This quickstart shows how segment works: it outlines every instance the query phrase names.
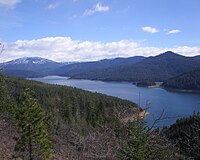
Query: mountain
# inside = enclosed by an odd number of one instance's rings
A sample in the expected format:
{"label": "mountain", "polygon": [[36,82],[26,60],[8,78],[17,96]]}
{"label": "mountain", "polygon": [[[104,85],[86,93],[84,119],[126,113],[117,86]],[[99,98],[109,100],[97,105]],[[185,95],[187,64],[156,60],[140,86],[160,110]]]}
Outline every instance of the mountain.
{"label": "mountain", "polygon": [[21,58],[7,62],[2,64],[4,69],[7,70],[20,70],[33,71],[41,73],[45,73],[51,70],[62,66],[62,64],[47,59],[36,57],[24,57],[26,58]]}
{"label": "mountain", "polygon": [[6,69],[7,70],[3,70],[2,73],[5,75],[13,77],[24,78],[32,78],[43,77],[47,75],[45,74],[36,72],[28,70],[20,70]]}
{"label": "mountain", "polygon": [[139,56],[134,56],[136,57],[124,58],[106,59],[98,61],[91,62],[87,62],[72,64],[65,66],[62,67],[51,72],[51,74],[55,74],[63,76],[68,76],[72,77],[78,75],[84,74],[92,72],[92,73],[95,72],[99,71],[100,72],[103,70],[109,70],[117,68],[123,66],[134,64],[139,62],[145,59],[145,57]]}
{"label": "mountain", "polygon": [[[165,81],[173,77],[192,70],[196,68],[200,67],[200,61],[198,57],[186,57],[169,51],[159,55],[146,58],[144,58],[136,63],[130,64],[119,65],[115,67],[109,67],[101,69],[93,69],[89,71],[83,70],[80,67],[77,73],[74,69],[72,74],[66,67],[66,69],[63,75],[70,76],[73,78],[89,79],[93,80],[114,81],[129,81],[133,82],[144,81]],[[71,64],[70,68],[76,68],[76,66]],[[81,65],[83,64],[78,64]]]}
{"label": "mountain", "polygon": [[65,65],[71,64],[70,62],[66,62],[60,63],[56,62],[46,59],[38,57],[24,57],[26,58],[21,58],[7,62],[0,64],[0,67],[3,68],[3,73],[6,75],[17,77],[24,77],[22,78],[31,77],[41,77],[47,75],[50,71]]}
{"label": "mountain", "polygon": [[164,83],[163,82],[163,87],[166,88],[174,89],[187,90],[200,90],[200,68],[196,69],[192,71],[182,74],[176,77],[170,79]]}
{"label": "mountain", "polygon": [[200,55],[198,55],[196,56],[193,57],[200,60]]}
{"label": "mountain", "polygon": [[171,78],[192,70],[196,68],[200,67],[200,56],[190,57],[186,57],[169,51],[164,53],[157,56],[147,57],[137,56],[128,58],[124,58],[106,59],[98,61],[77,63],[66,62],[60,63],[52,61],[47,59],[36,57],[22,58],[1,64],[0,63],[0,68],[3,68],[3,73],[7,75],[18,77],[40,77],[48,75],[52,75],[67,76],[72,78],[87,79],[95,80],[112,81],[128,81],[132,82],[155,81],[165,81]]}

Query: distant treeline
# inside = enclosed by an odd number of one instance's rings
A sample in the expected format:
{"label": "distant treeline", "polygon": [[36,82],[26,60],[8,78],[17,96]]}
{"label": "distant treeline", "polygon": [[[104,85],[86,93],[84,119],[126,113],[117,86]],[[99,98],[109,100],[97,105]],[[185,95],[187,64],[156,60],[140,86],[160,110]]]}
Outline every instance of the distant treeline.
{"label": "distant treeline", "polygon": [[167,88],[176,89],[185,90],[189,90],[200,91],[200,69],[196,69],[190,72],[186,73],[185,73],[181,75],[170,79],[163,84],[164,87]]}
{"label": "distant treeline", "polygon": [[167,129],[164,129],[164,132],[167,137],[180,149],[181,153],[185,154],[189,157],[193,157],[195,160],[199,160],[200,158],[200,113],[194,113],[192,116],[184,118],[178,119],[175,124],[174,124]]}
{"label": "distant treeline", "polygon": [[69,122],[76,122],[77,120],[81,120],[86,121],[90,124],[101,123],[106,123],[110,117],[109,113],[113,113],[109,110],[116,110],[123,108],[136,108],[137,105],[129,101],[116,98],[97,93],[93,93],[79,89],[71,87],[45,84],[40,82],[30,81],[25,80],[21,79],[10,78],[6,77],[5,81],[8,91],[11,95],[11,99],[15,101],[17,105],[20,103],[20,99],[22,96],[26,88],[29,88],[34,91],[39,103],[46,111],[52,117],[57,120],[60,118]]}

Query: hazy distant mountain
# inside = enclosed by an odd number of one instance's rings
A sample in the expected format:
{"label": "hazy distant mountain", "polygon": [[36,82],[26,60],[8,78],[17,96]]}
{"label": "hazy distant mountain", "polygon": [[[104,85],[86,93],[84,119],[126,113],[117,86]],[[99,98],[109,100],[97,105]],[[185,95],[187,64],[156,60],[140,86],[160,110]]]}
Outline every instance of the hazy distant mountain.
{"label": "hazy distant mountain", "polygon": [[198,55],[196,56],[193,57],[200,60],[200,55]]}
{"label": "hazy distant mountain", "polygon": [[17,70],[7,69],[9,70],[4,70],[1,72],[5,75],[13,77],[27,78],[31,78],[42,77],[46,76],[46,74],[44,74],[32,71],[24,70]]}
{"label": "hazy distant mountain", "polygon": [[24,57],[26,58],[21,58],[4,63],[0,64],[0,67],[3,68],[3,73],[6,75],[17,77],[40,77],[48,74],[50,71],[65,65],[69,64],[68,62],[62,63],[55,62],[50,60],[38,57]]}
{"label": "hazy distant mountain", "polygon": [[36,57],[24,57],[26,58],[21,58],[4,63],[3,64],[3,68],[7,70],[23,70],[34,71],[42,73],[46,73],[46,72],[51,70],[62,66],[62,64],[47,59]]}
{"label": "hazy distant mountain", "polygon": [[[146,80],[157,81],[165,81],[168,79],[181,74],[192,70],[198,67],[200,67],[200,61],[198,57],[188,57],[182,56],[172,52],[169,51],[164,53],[157,56],[151,57],[149,57],[132,64],[127,64],[119,65],[115,67],[106,68],[102,69],[97,68],[87,71],[88,66],[90,65],[85,64],[84,65],[85,69],[78,68],[78,70],[76,73],[76,65],[70,65],[70,69],[74,72],[72,74],[69,69],[67,66],[65,71],[63,71],[64,75],[70,76],[73,78],[79,78],[96,80],[113,81],[142,81]],[[82,64],[79,64],[80,66],[84,64]]]}
{"label": "hazy distant mountain", "polygon": [[200,68],[199,68],[197,69],[196,69],[192,71],[182,74],[176,77],[174,77],[168,80],[167,82],[163,83],[163,87],[168,88],[174,89],[189,90],[200,90]]}
{"label": "hazy distant mountain", "polygon": [[73,76],[82,74],[86,74],[92,72],[92,73],[95,72],[99,71],[99,72],[103,70],[114,69],[123,66],[134,64],[139,62],[145,59],[145,57],[139,56],[134,56],[136,57],[124,58],[106,59],[98,61],[90,62],[78,63],[65,66],[64,66],[60,68],[55,70],[52,74],[57,74],[63,76]]}
{"label": "hazy distant mountain", "polygon": [[39,77],[47,75],[53,75],[68,76],[74,78],[89,79],[93,80],[114,81],[129,81],[133,82],[144,81],[165,81],[171,78],[179,75],[183,73],[188,72],[196,68],[200,67],[200,56],[190,57],[186,57],[169,51],[159,55],[146,58],[141,56],[137,56],[128,58],[124,58],[106,59],[98,61],[90,62],[77,63],[73,62],[64,62],[60,63],[52,61],[47,59],[36,57],[22,58],[1,64],[0,65],[3,66],[4,74],[19,77]]}

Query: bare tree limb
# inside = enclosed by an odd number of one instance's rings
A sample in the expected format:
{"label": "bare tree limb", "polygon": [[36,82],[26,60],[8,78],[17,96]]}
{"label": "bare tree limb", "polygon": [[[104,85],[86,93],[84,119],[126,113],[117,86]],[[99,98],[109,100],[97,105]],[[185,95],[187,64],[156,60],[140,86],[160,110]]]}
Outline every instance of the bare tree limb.
{"label": "bare tree limb", "polygon": [[5,49],[5,45],[4,44],[0,42],[0,56],[2,54]]}

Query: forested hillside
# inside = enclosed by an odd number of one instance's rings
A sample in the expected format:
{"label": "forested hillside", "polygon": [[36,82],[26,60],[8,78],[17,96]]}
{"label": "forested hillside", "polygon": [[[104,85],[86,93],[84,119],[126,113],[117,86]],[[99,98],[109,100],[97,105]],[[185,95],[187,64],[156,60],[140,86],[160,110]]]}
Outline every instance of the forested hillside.
{"label": "forested hillside", "polygon": [[111,81],[119,81],[140,82],[144,82],[149,81],[153,82],[158,81],[166,81],[171,78],[179,75],[193,70],[200,67],[200,61],[199,56],[191,57],[186,57],[169,51],[162,54],[156,56],[148,57],[137,56],[133,57],[125,58],[105,59],[100,61],[76,63],[60,63],[37,57],[23,58],[11,61],[6,63],[0,64],[3,69],[3,73],[9,76],[26,78],[29,77],[42,77],[48,75],[54,75],[65,76],[73,78],[86,79],[94,80]]}
{"label": "forested hillside", "polygon": [[182,56],[172,52],[169,51],[164,53],[157,56],[151,57],[149,57],[137,63],[128,65],[120,66],[113,68],[108,68],[100,70],[87,71],[81,72],[83,73],[77,72],[72,73],[74,74],[65,74],[66,76],[70,76],[73,78],[79,78],[96,80],[111,81],[129,81],[133,82],[148,81],[165,81],[173,77],[192,70],[198,67],[200,67],[200,61],[198,57],[188,57]]}
{"label": "forested hillside", "polygon": [[15,70],[11,69],[6,69],[5,71],[4,69],[2,73],[5,75],[13,77],[27,78],[27,77],[31,78],[42,77],[46,76],[45,74],[32,71],[28,70],[30,71],[26,70],[19,70],[13,69]]}
{"label": "forested hillside", "polygon": [[98,72],[104,70],[110,70],[115,69],[119,67],[130,65],[137,63],[146,58],[141,56],[140,56],[136,56],[134,57],[124,58],[106,59],[98,61],[91,62],[87,62],[72,64],[65,66],[59,68],[51,72],[51,74],[55,75],[68,76],[73,77],[73,76],[92,72]]}
{"label": "forested hillside", "polygon": [[183,153],[190,157],[193,157],[194,160],[199,160],[200,158],[200,113],[195,113],[192,116],[180,119],[174,124],[167,129],[164,130],[164,131],[167,136],[181,151]]}
{"label": "forested hillside", "polygon": [[199,91],[200,89],[200,69],[196,69],[192,71],[170,79],[166,81],[163,85],[164,88],[174,89],[185,90],[190,90]]}
{"label": "forested hillside", "polygon": [[[43,106],[43,108],[56,118],[69,118],[68,121],[72,121],[71,117],[75,120],[80,118],[87,119],[87,112],[92,111],[95,117],[93,117],[92,123],[97,123],[95,122],[101,120],[105,122],[109,117],[107,111],[112,110],[116,110],[123,108],[136,108],[137,105],[129,101],[116,98],[97,93],[92,93],[75,88],[65,86],[51,85],[38,82],[19,79],[10,78],[6,77],[5,80],[7,88],[10,94],[12,99],[19,103],[20,98],[27,87],[34,91],[39,103]],[[71,110],[71,113],[66,113],[66,114],[70,114],[70,117],[66,117],[65,112],[70,112],[66,110]],[[81,117],[75,117],[79,115]],[[90,122],[89,118],[87,122]]]}
{"label": "forested hillside", "polygon": [[[0,128],[2,129],[0,133],[0,158],[7,159],[11,159],[21,157],[25,157],[25,159],[32,159],[27,157],[28,153],[37,159],[93,159],[127,159],[146,160],[155,159],[172,160],[185,159],[185,156],[180,154],[177,148],[174,148],[172,144],[155,130],[146,126],[141,117],[138,116],[141,110],[137,105],[129,101],[104,95],[103,94],[93,93],[70,87],[46,84],[38,82],[1,76],[0,87]],[[129,116],[131,121],[122,121]],[[33,145],[37,146],[37,148],[27,147]],[[35,129],[31,130],[30,126]],[[27,148],[24,151],[23,147]],[[33,141],[28,140],[31,138]]]}
{"label": "forested hillside", "polygon": [[[117,152],[117,142],[115,139],[115,131],[119,130],[120,119],[118,119],[118,115],[128,109],[137,114],[140,110],[137,105],[131,102],[96,93],[92,93],[78,89],[70,87],[54,85],[50,85],[33,81],[31,81],[6,77],[1,77],[0,81],[1,85],[0,100],[2,102],[0,105],[0,127],[4,129],[4,132],[0,132],[2,138],[0,150],[0,158],[12,159],[15,154],[16,137],[18,137],[17,131],[15,125],[15,119],[16,109],[21,105],[24,92],[26,88],[29,88],[35,92],[35,97],[40,105],[45,110],[45,121],[48,127],[49,136],[53,145],[53,150],[52,155],[54,159],[72,158],[79,159],[80,155],[84,159],[90,159],[96,157],[115,157]],[[11,129],[14,134],[10,136],[11,142],[7,136]],[[89,152],[94,152],[94,155]],[[3,128],[8,125],[9,127]],[[106,146],[109,148],[104,148]]]}

